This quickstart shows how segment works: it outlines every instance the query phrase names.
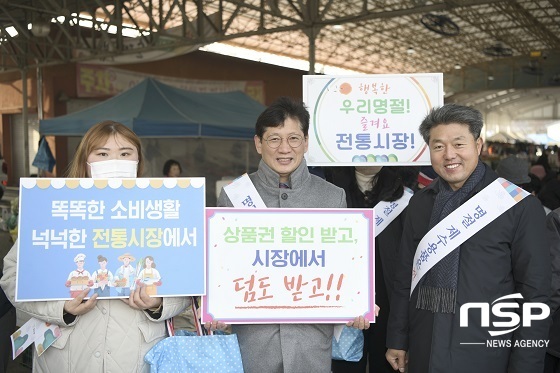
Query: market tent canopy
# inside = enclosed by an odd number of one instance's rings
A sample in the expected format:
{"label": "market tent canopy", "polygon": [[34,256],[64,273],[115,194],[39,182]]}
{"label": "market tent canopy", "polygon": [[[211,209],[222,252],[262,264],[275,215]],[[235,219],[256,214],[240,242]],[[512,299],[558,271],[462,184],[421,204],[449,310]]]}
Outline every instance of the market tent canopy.
{"label": "market tent canopy", "polygon": [[241,139],[253,138],[256,119],[265,107],[241,91],[221,93],[203,93],[188,91],[170,86],[151,78],[147,78],[135,86],[112,98],[84,110],[63,116],[40,121],[39,131],[42,135],[83,136],[90,127],[104,120],[111,120],[122,123],[130,128],[140,137],[203,137]]}

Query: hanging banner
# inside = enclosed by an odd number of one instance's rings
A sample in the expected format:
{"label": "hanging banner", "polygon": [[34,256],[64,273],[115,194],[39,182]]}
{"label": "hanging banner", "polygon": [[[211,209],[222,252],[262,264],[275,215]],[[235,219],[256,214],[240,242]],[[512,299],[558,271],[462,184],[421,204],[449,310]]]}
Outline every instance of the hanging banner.
{"label": "hanging banner", "polygon": [[203,298],[202,321],[219,320],[228,324],[243,323],[340,323],[352,320],[358,315],[364,315],[368,320],[374,321],[374,263],[373,246],[374,218],[372,209],[253,209],[207,208],[207,296]]}
{"label": "hanging banner", "polygon": [[163,83],[170,85],[174,87],[195,92],[206,93],[219,93],[237,91],[242,91],[263,105],[265,101],[264,81],[231,81],[209,80],[185,79],[174,77],[162,76],[129,71],[122,69],[102,65],[84,64],[76,64],[77,82],[77,93],[78,97],[107,97],[116,95],[136,85],[148,77],[152,77]]}
{"label": "hanging banner", "polygon": [[139,286],[145,286],[149,296],[179,296],[205,294],[204,274],[205,178],[71,179],[22,178],[20,188],[19,226],[16,301],[61,300],[74,298],[84,290],[90,288],[89,296],[97,293],[99,298],[124,298]]}
{"label": "hanging banner", "polygon": [[420,123],[432,108],[443,105],[443,73],[428,74],[376,75],[350,76],[328,76],[312,75],[303,77],[303,97],[311,115],[309,133],[309,148],[306,158],[309,166],[338,166],[366,165],[430,165],[429,151],[418,131]]}

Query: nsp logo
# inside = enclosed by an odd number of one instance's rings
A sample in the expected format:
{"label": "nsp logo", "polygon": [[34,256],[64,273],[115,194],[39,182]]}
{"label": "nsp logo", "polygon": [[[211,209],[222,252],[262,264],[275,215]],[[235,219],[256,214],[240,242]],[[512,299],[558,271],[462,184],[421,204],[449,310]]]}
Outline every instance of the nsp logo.
{"label": "nsp logo", "polygon": [[[507,311],[503,309],[517,309],[520,307],[518,302],[514,301],[506,302],[500,302],[512,299],[523,299],[523,297],[519,292],[501,297],[495,300],[491,305],[492,314],[497,317],[510,319],[507,321],[493,321],[492,326],[496,328],[510,328],[506,330],[490,330],[488,331],[491,336],[497,336],[509,333],[515,330],[521,326],[526,327],[530,327],[532,321],[543,320],[547,318],[550,314],[550,310],[549,306],[543,303],[535,302],[525,302],[522,306],[522,321],[519,314],[514,311]],[[462,305],[460,309],[460,327],[468,327],[468,313],[470,309],[480,309],[481,315],[481,327],[490,327],[490,304],[481,302],[470,302]],[[533,315],[533,310],[539,311]]]}

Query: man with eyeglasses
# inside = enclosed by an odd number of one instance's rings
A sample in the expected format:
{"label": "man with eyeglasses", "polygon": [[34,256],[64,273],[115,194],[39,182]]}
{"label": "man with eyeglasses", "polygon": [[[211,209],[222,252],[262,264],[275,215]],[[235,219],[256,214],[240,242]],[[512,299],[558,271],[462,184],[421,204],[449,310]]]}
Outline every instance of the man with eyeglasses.
{"label": "man with eyeglasses", "polygon": [[[257,119],[254,140],[257,152],[262,156],[257,172],[248,175],[267,207],[272,208],[346,208],[346,198],[344,190],[315,175],[309,173],[304,155],[308,148],[309,113],[302,102],[285,97],[281,97],[271,104]],[[232,325],[233,331],[237,334],[245,372],[287,373],[292,372],[330,372],[333,324],[276,324],[246,325]],[[369,329],[369,321],[360,316],[347,324],[359,329]],[[218,201],[218,207],[233,207],[232,203],[222,188]]]}

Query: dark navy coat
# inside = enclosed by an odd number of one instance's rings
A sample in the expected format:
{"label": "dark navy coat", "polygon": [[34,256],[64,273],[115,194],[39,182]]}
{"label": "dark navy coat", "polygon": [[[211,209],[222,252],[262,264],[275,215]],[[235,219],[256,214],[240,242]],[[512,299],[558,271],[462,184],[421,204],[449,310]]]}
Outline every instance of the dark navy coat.
{"label": "dark navy coat", "polygon": [[[490,337],[489,328],[481,326],[481,311],[469,311],[469,327],[460,327],[460,307],[467,302],[484,302],[491,303],[499,297],[515,293],[521,293],[525,302],[548,302],[551,280],[551,271],[549,247],[546,235],[544,209],[536,197],[528,196],[490,223],[461,245],[456,310],[454,314],[434,313],[416,308],[418,288],[410,295],[411,275],[414,255],[417,245],[427,232],[434,201],[440,185],[438,180],[415,194],[409,203],[395,278],[388,328],[387,347],[409,351],[409,373],[516,372],[523,373],[542,372],[546,347],[515,347],[515,341],[538,340],[548,340],[549,319],[532,323],[531,327],[520,327],[511,333],[496,337]],[[498,177],[487,165],[483,182],[472,192],[473,196]],[[490,326],[495,321],[509,321],[502,318],[498,320],[490,313]],[[495,340],[507,347],[488,347]]]}

